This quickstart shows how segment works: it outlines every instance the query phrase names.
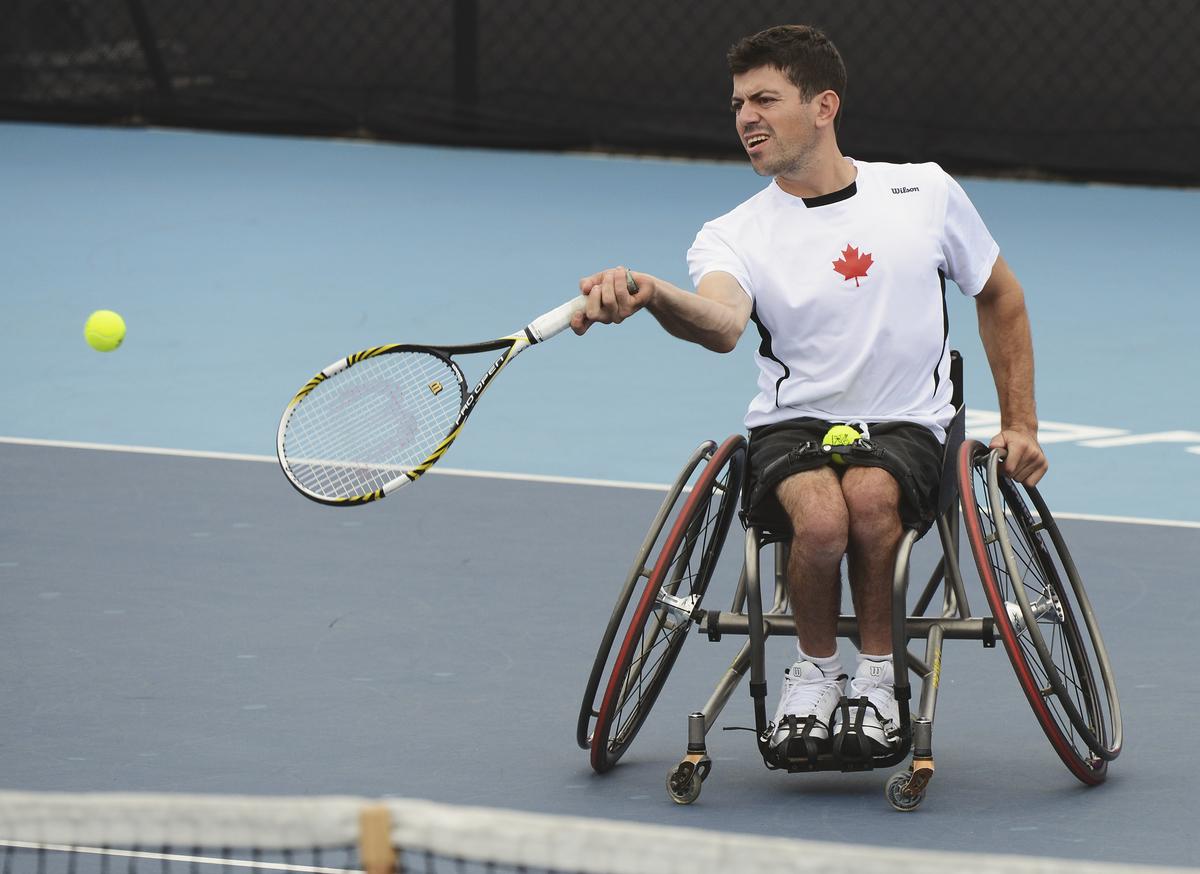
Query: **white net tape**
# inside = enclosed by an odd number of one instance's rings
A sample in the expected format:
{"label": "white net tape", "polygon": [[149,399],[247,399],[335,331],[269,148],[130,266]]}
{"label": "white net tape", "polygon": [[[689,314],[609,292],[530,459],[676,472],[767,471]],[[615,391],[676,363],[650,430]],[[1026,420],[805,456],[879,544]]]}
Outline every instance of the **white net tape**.
{"label": "white net tape", "polygon": [[[285,798],[241,796],[0,792],[0,847],[43,844],[99,847],[303,849],[355,845],[360,839],[360,812],[373,805],[383,804],[389,812],[391,843],[406,855],[425,854],[456,861],[449,870],[539,870],[601,874],[696,874],[700,872],[827,872],[839,870],[881,871],[890,874],[946,874],[967,871],[977,874],[1167,874],[1184,869],[1015,856],[983,855],[848,845],[574,817],[555,816],[400,799],[377,801],[348,797]],[[239,867],[286,868],[290,866],[242,862]],[[427,860],[411,865],[416,870],[436,870]],[[325,871],[341,869],[291,866],[292,870]],[[9,865],[12,872],[42,870]],[[462,866],[487,862],[489,866],[468,868]]]}

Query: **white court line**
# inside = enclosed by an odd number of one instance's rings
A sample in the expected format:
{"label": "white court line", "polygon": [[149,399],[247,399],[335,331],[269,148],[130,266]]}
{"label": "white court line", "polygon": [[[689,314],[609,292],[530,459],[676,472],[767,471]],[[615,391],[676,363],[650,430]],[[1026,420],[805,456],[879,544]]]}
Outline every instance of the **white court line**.
{"label": "white court line", "polygon": [[[0,436],[0,444],[22,445],[195,458],[276,463],[277,459],[273,456],[98,443]],[[468,470],[433,466],[428,473],[441,475],[517,481],[657,491],[666,492],[670,486],[663,484],[530,474]],[[1054,512],[1056,519],[1196,529],[1200,529],[1200,522],[1194,521],[1062,512]]]}
{"label": "white court line", "polygon": [[1200,522],[1181,520],[1164,520],[1133,517],[1061,512],[1052,511],[1052,515],[1057,519],[1108,522],[1126,524],[1151,525],[1186,528],[1200,529]]}
{"label": "white court line", "polygon": [[[0,444],[24,445],[55,448],[64,448],[207,459],[277,463],[276,456],[178,449],[156,447],[0,436]],[[515,473],[468,470],[435,466],[429,470],[427,474],[545,483],[657,491],[664,492],[669,490],[669,485],[640,482]]]}

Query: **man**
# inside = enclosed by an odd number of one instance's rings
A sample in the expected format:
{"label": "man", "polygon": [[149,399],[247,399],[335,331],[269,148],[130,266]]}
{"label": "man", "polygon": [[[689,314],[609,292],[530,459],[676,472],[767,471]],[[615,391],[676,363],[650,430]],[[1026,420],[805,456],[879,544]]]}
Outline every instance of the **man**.
{"label": "man", "polygon": [[[828,746],[841,696],[867,699],[861,740],[880,753],[894,743],[898,721],[890,629],[890,589],[895,555],[905,526],[927,530],[934,516],[945,429],[952,418],[945,278],[977,301],[979,329],[997,387],[1003,425],[991,445],[1006,451],[1005,473],[1032,486],[1048,466],[1036,437],[1032,345],[1022,289],[962,189],[935,164],[901,165],[855,161],[842,156],[836,138],[847,74],[833,42],[814,27],[776,26],[736,43],[728,54],[736,129],[755,172],[773,179],[764,190],[701,229],[687,256],[695,294],[648,274],[609,269],[580,281],[588,305],[571,326],[581,335],[594,323],[618,323],[644,307],[673,335],[717,351],[732,351],[750,319],[760,331],[758,395],[749,406],[751,514],[791,526],[793,534],[786,573],[798,640],[797,661],[787,669],[772,738],[792,755]],[[835,643],[844,554],[859,626],[860,657],[848,688]],[[866,438],[838,464],[820,447],[829,428],[848,424]]]}

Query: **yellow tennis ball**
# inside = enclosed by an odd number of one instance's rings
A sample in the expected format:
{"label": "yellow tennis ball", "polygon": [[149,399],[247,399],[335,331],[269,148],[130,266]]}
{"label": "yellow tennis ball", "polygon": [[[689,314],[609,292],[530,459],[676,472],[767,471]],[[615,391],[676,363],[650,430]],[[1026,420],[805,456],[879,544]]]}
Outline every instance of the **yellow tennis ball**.
{"label": "yellow tennis ball", "polygon": [[[822,441],[824,450],[829,451],[831,447],[849,445],[862,436],[860,432],[848,425],[834,425],[827,432]],[[845,460],[841,455],[834,453],[831,457],[836,464],[844,464]]]}
{"label": "yellow tennis ball", "polygon": [[85,339],[90,346],[97,351],[108,352],[115,350],[121,345],[126,333],[126,326],[122,317],[116,312],[109,310],[99,310],[92,313],[85,323],[84,332]]}

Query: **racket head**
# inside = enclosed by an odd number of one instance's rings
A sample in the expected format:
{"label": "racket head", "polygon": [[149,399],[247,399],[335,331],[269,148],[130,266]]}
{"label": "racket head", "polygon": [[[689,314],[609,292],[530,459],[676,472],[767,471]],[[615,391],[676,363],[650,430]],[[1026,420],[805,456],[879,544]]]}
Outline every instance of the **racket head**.
{"label": "racket head", "polygon": [[335,506],[350,506],[377,500],[420,476],[434,463],[455,435],[468,394],[466,380],[459,366],[442,350],[431,347],[395,344],[362,350],[331,365],[309,380],[288,404],[278,425],[277,454],[283,472],[296,489],[312,500]]}

